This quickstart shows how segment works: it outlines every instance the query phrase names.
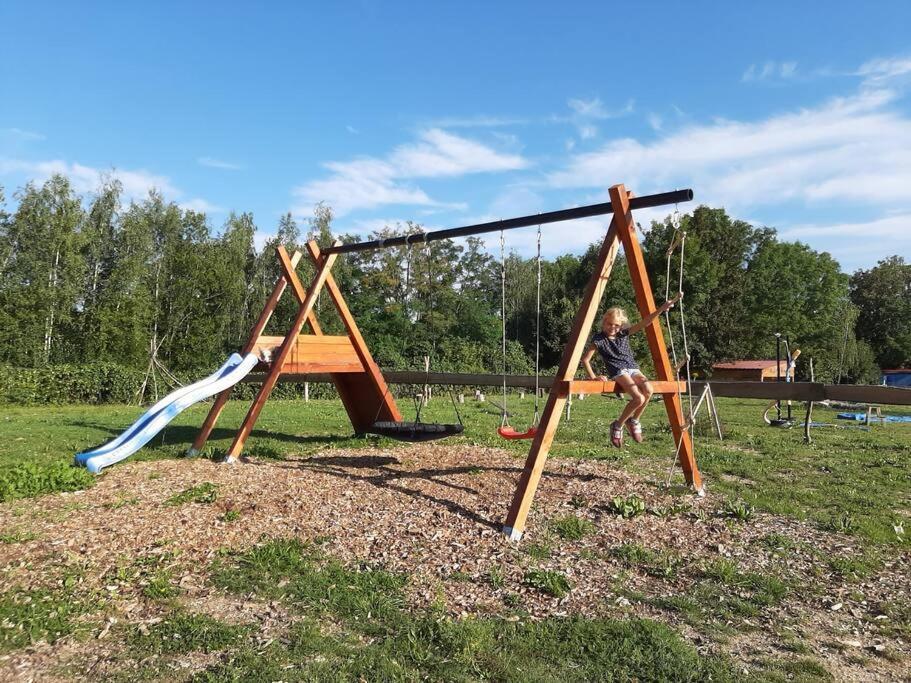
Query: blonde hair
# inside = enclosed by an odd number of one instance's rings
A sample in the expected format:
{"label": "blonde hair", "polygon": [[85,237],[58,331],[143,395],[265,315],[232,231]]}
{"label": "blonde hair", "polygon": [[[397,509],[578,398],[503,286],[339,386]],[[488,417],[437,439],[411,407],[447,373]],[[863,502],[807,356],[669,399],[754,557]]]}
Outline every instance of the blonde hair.
{"label": "blonde hair", "polygon": [[607,309],[602,318],[602,324],[609,319],[615,319],[622,325],[628,324],[629,320],[626,313],[622,307],[612,307]]}

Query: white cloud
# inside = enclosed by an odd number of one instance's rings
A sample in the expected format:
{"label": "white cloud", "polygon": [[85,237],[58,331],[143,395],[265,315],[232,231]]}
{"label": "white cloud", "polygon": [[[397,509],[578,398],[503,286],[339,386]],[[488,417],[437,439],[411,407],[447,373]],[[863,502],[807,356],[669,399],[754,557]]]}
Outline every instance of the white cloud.
{"label": "white cloud", "polygon": [[243,167],[239,164],[210,157],[201,157],[197,159],[197,163],[202,166],[212,168],[224,170],[241,170]]}
{"label": "white cloud", "polygon": [[595,151],[575,155],[564,168],[549,175],[551,187],[605,187],[621,179],[641,192],[686,185],[699,188],[699,200],[742,208],[757,205],[773,205],[792,198],[806,201],[845,200],[868,202],[906,202],[911,184],[911,120],[887,108],[895,94],[887,90],[864,90],[852,97],[836,99],[816,108],[776,116],[757,122],[720,121],[687,127],[648,144],[629,138],[612,140]]}
{"label": "white cloud", "polygon": [[20,141],[36,141],[45,140],[46,136],[41,133],[13,127],[14,128],[8,128],[0,129],[0,136]]}
{"label": "white cloud", "polygon": [[597,136],[599,131],[597,127],[593,125],[589,124],[581,125],[578,128],[579,137],[583,140],[591,139]]}
{"label": "white cloud", "polygon": [[182,208],[203,212],[221,212],[225,210],[200,198],[194,198],[184,201],[180,200],[184,193],[171,182],[170,178],[143,170],[105,169],[98,169],[75,162],[70,163],[60,160],[34,161],[0,158],[0,176],[9,175],[25,176],[27,180],[42,183],[56,173],[66,176],[77,193],[84,194],[96,191],[106,179],[115,178],[120,181],[123,189],[123,198],[126,202],[143,200],[152,190],[156,190],[169,200],[176,200]]}
{"label": "white cloud", "polygon": [[15,173],[25,174],[32,180],[43,182],[56,173],[65,175],[70,181],[77,192],[84,193],[96,190],[106,177],[114,176],[122,183],[125,199],[138,199],[147,195],[150,190],[157,189],[165,196],[178,196],[182,193],[172,184],[169,178],[142,170],[131,171],[118,169],[110,169],[102,170],[76,163],[70,163],[60,160],[39,161],[35,162],[11,159],[0,159],[0,175]]}
{"label": "white cloud", "polygon": [[864,77],[866,85],[879,87],[892,80],[911,75],[911,55],[899,57],[883,58],[871,60],[862,65],[855,74]]}
{"label": "white cloud", "polygon": [[656,131],[660,131],[663,126],[663,120],[661,116],[654,113],[650,113],[647,118],[649,124],[652,129]]}
{"label": "white cloud", "polygon": [[530,120],[523,118],[499,116],[478,115],[470,117],[452,117],[435,120],[431,125],[435,128],[493,128],[527,124]]}
{"label": "white cloud", "polygon": [[830,237],[875,238],[881,238],[893,240],[901,240],[905,243],[911,245],[911,213],[901,213],[871,221],[848,223],[816,224],[797,225],[781,231],[780,235],[786,239],[813,239]]}
{"label": "white cloud", "polygon": [[432,129],[421,133],[421,143],[400,146],[393,153],[390,160],[400,177],[424,177],[457,176],[471,173],[508,171],[525,168],[529,163],[519,155],[499,152],[478,142],[449,133],[440,129]]}
{"label": "white cloud", "polygon": [[775,80],[787,80],[796,77],[797,73],[797,63],[793,61],[783,62],[768,61],[760,66],[756,64],[752,64],[746,69],[741,78],[742,82],[753,82],[758,81],[767,82]]}
{"label": "white cloud", "polygon": [[201,198],[193,198],[188,200],[179,202],[179,207],[184,210],[189,210],[201,213],[225,213],[225,208],[212,204],[206,200]]}
{"label": "white cloud", "polygon": [[634,106],[634,101],[630,100],[619,110],[608,110],[598,97],[588,100],[576,98],[570,99],[567,103],[569,108],[573,110],[575,116],[587,119],[596,119],[600,120],[619,117],[632,113]]}
{"label": "white cloud", "polygon": [[[384,205],[453,206],[432,199],[420,188],[407,181],[418,178],[452,177],[475,173],[517,170],[527,167],[529,162],[520,155],[498,151],[481,143],[436,128],[422,131],[418,141],[397,147],[384,159],[367,157],[344,162],[329,162],[324,165],[331,173],[330,177],[308,182],[292,190],[295,196],[310,205],[322,201],[327,202],[339,217],[354,210],[373,208]],[[309,213],[309,206],[294,207],[296,213]]]}
{"label": "white cloud", "polygon": [[795,225],[780,232],[780,237],[787,240],[799,240],[809,244],[812,248],[827,251],[849,272],[859,268],[868,268],[888,254],[911,254],[911,212],[904,212],[864,222]]}
{"label": "white cloud", "polygon": [[567,105],[573,112],[567,116],[552,116],[550,121],[560,123],[570,123],[575,127],[580,140],[589,140],[595,138],[599,133],[599,128],[593,123],[597,121],[625,116],[634,111],[634,100],[630,99],[622,108],[615,110],[608,109],[599,98],[596,97],[588,100],[579,98],[568,99]]}
{"label": "white cloud", "polygon": [[360,131],[354,127],[350,125],[346,125],[346,130],[350,133],[356,135],[357,135],[361,132]]}

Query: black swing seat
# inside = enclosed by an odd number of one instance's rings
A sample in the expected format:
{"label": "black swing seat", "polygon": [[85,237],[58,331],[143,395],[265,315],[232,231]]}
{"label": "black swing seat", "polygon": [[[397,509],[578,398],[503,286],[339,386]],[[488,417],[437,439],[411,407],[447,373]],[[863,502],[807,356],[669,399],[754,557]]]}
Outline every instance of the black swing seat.
{"label": "black swing seat", "polygon": [[366,432],[406,442],[421,442],[439,439],[463,433],[464,429],[462,424],[425,423],[420,422],[379,421],[372,424]]}

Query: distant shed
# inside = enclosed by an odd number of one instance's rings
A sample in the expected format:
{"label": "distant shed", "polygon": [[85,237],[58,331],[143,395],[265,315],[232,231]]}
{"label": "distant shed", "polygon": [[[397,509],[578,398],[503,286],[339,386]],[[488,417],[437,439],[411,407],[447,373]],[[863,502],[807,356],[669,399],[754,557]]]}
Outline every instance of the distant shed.
{"label": "distant shed", "polygon": [[[735,361],[717,363],[712,366],[712,380],[749,381],[776,381],[776,360],[739,360]],[[780,363],[780,373],[784,380],[787,364],[783,359]]]}
{"label": "distant shed", "polygon": [[898,368],[894,369],[883,369],[882,384],[886,386],[893,386],[907,388],[911,388],[911,368]]}

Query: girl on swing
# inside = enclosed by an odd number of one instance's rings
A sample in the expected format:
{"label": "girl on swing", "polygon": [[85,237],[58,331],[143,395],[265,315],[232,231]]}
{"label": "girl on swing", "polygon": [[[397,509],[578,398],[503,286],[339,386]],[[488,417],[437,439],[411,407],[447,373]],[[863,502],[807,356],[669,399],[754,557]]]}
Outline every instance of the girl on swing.
{"label": "girl on swing", "polygon": [[[682,291],[635,325],[629,326],[627,315],[621,307],[608,308],[602,319],[601,331],[594,335],[592,344],[583,357],[583,363],[590,379],[605,381],[609,378],[631,397],[617,420],[612,423],[610,439],[613,446],[622,447],[624,424],[635,442],[641,443],[643,439],[640,418],[654,392],[646,376],[642,373],[632,355],[629,340],[630,335],[643,330],[659,316],[674,306],[682,296]],[[596,376],[590,362],[597,350],[606,365],[607,375]]]}

